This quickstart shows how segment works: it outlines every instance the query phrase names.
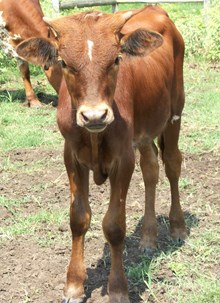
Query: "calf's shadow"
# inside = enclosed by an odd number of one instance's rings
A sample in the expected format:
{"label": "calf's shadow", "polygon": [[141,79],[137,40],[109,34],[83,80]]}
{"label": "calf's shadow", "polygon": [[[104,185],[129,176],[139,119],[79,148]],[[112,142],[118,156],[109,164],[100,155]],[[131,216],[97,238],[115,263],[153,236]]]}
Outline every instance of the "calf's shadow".
{"label": "calf's shadow", "polygon": [[[143,302],[140,296],[147,290],[148,281],[148,276],[145,274],[145,281],[139,277],[135,278],[134,275],[129,275],[129,272],[136,267],[141,270],[138,265],[144,264],[146,270],[150,267],[152,260],[154,260],[162,255],[169,255],[178,250],[185,242],[176,242],[172,240],[169,234],[169,219],[165,216],[160,215],[157,217],[158,231],[158,250],[151,256],[145,254],[138,248],[140,239],[141,229],[143,218],[141,218],[136,227],[135,231],[130,235],[126,237],[125,242],[124,254],[123,258],[126,274],[128,278],[129,292],[130,303],[138,303]],[[110,266],[110,256],[108,244],[105,243],[102,256],[98,261],[95,267],[87,269],[88,279],[86,283],[85,292],[86,295],[83,303],[103,302],[102,303],[108,302],[104,298],[107,294],[107,283]],[[190,236],[190,231],[193,226],[197,226],[199,222],[198,218],[194,215],[185,211],[184,215],[188,232]],[[103,297],[103,300],[93,298],[93,292],[97,292],[101,293],[98,295]],[[157,281],[152,282],[157,284]],[[158,281],[162,279],[161,277]]]}

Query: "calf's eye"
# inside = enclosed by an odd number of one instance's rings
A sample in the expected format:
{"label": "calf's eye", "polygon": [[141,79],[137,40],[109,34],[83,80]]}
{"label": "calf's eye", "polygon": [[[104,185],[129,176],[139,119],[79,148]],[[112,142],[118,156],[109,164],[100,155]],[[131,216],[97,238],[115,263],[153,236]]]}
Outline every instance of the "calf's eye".
{"label": "calf's eye", "polygon": [[64,59],[63,61],[62,59],[58,61],[62,68],[66,68],[66,62],[65,64]]}
{"label": "calf's eye", "polygon": [[122,59],[122,55],[120,53],[116,58],[114,63],[116,64],[114,65],[119,65],[119,64]]}

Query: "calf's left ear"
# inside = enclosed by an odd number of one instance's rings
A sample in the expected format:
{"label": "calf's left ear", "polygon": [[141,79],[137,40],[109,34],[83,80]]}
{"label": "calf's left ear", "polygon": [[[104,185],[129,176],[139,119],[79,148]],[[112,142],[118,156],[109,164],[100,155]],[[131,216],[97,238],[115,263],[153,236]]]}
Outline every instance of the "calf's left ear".
{"label": "calf's left ear", "polygon": [[58,52],[56,47],[47,40],[42,38],[31,38],[22,42],[17,46],[16,51],[19,56],[20,57],[26,61],[30,63],[48,67],[52,65],[57,62],[58,58]]}
{"label": "calf's left ear", "polygon": [[163,43],[163,36],[158,33],[149,31],[145,29],[137,29],[137,30],[133,32],[130,34],[125,35],[121,40],[121,50],[122,52],[132,56],[143,56],[147,55],[157,48],[161,46]]}

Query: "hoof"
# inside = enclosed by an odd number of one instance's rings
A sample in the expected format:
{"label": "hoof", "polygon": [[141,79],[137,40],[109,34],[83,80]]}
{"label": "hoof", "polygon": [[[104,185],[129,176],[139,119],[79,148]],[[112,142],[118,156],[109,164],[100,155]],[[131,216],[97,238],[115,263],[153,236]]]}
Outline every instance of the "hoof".
{"label": "hoof", "polygon": [[66,298],[62,298],[64,299],[60,302],[62,303],[82,303],[85,297],[84,294],[82,297],[76,299]]}
{"label": "hoof", "polygon": [[171,228],[171,236],[174,242],[176,242],[178,244],[183,244],[188,235],[187,236],[187,232],[185,228]]}
{"label": "hoof", "polygon": [[70,285],[68,286],[69,287],[65,286],[64,291],[64,296],[62,301],[60,302],[63,303],[82,303],[84,300],[85,296],[84,292],[84,288],[80,286],[81,287],[75,287]]}
{"label": "hoof", "polygon": [[127,295],[117,294],[116,293],[114,294],[109,295],[109,303],[130,303],[130,301]]}
{"label": "hoof", "polygon": [[39,102],[38,104],[36,103],[32,104],[31,102],[29,105],[30,108],[41,108],[43,106],[42,103]]}
{"label": "hoof", "polygon": [[173,236],[171,235],[173,243],[177,246],[181,246],[185,243],[185,239],[186,237]]}
{"label": "hoof", "polygon": [[150,239],[149,237],[143,237],[142,235],[142,238],[140,242],[140,247],[139,247],[142,253],[149,257],[152,257],[155,253],[157,250],[157,245],[156,238],[154,237]]}
{"label": "hoof", "polygon": [[179,246],[179,247],[185,244],[185,240],[177,239],[173,239],[173,242],[175,246]]}
{"label": "hoof", "polygon": [[26,103],[28,107],[33,108],[41,108],[43,106],[41,102],[37,99],[33,99],[35,100],[27,101],[27,103]]}
{"label": "hoof", "polygon": [[149,257],[151,257],[155,255],[157,251],[157,248],[152,248],[148,247],[142,248],[144,247],[140,247],[141,252],[146,256]]}

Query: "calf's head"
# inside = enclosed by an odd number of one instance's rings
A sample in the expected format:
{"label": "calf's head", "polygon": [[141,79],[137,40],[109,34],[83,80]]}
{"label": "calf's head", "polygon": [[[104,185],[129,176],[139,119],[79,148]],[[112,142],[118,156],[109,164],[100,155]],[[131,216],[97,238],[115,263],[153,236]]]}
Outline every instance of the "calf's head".
{"label": "calf's head", "polygon": [[76,110],[76,120],[78,125],[87,129],[91,132],[99,132],[104,130],[114,119],[114,115],[112,107],[117,80],[117,74],[119,69],[120,63],[124,56],[142,56],[146,55],[162,44],[162,37],[158,33],[150,32],[146,29],[139,29],[129,33],[122,34],[121,30],[125,24],[137,11],[128,11],[115,14],[105,14],[98,12],[76,14],[71,16],[63,17],[53,20],[45,20],[55,34],[56,38],[52,43],[46,40],[37,38],[30,39],[23,42],[17,47],[18,54],[26,60],[32,63],[43,65],[47,67],[59,61],[62,66],[63,72],[67,86],[73,105]]}

